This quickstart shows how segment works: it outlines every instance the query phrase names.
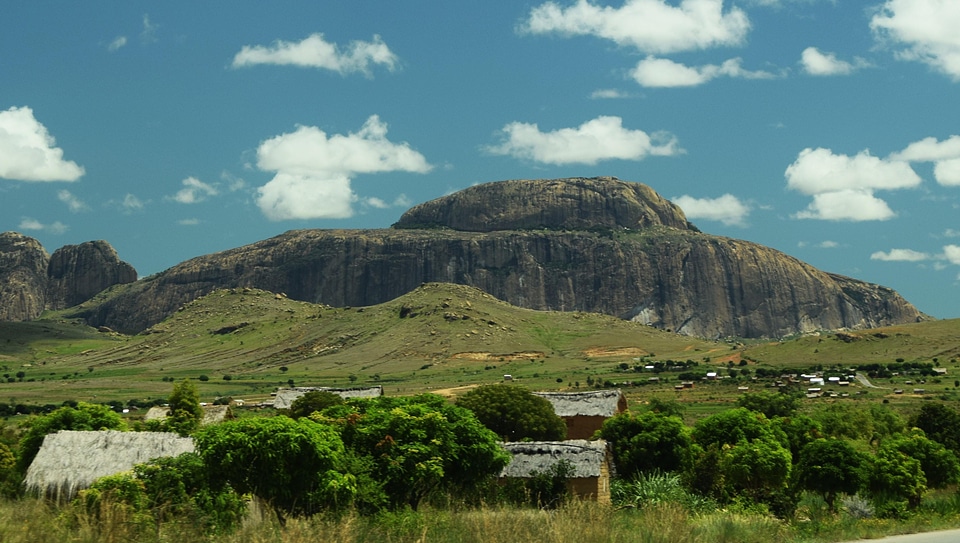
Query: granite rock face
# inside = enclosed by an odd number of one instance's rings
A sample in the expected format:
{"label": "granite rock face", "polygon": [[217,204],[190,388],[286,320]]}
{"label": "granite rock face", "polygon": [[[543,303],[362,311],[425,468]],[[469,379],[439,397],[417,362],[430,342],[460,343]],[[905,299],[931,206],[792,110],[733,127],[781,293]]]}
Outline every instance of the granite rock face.
{"label": "granite rock face", "polygon": [[644,185],[608,178],[516,181],[483,184],[410,209],[391,230],[298,230],[240,248],[191,259],[145,280],[129,285],[102,303],[81,308],[77,314],[91,323],[130,333],[142,331],[176,311],[182,304],[220,288],[253,287],[284,293],[291,298],[336,306],[362,306],[385,302],[410,291],[425,282],[448,282],[474,286],[516,306],[538,309],[599,312],[639,321],[659,328],[702,337],[778,337],[820,329],[863,328],[917,321],[925,316],[891,289],[820,271],[781,252],[748,242],[704,234],[688,223],[681,210]]}
{"label": "granite rock face", "polygon": [[0,236],[0,321],[25,321],[37,318],[46,306],[46,274],[48,255],[40,243],[34,239],[15,232],[2,232]]}
{"label": "granite rock face", "polygon": [[0,321],[25,321],[37,318],[44,309],[62,309],[84,302],[105,289],[114,285],[135,282],[138,274],[131,265],[120,260],[112,246],[104,241],[95,241],[62,247],[49,256],[37,239],[14,232],[0,233]]}
{"label": "granite rock face", "polygon": [[82,303],[111,286],[136,281],[137,273],[133,266],[120,260],[114,248],[104,240],[86,242],[78,245],[68,245],[56,250],[50,258],[47,271],[48,285],[48,309],[62,309]]}

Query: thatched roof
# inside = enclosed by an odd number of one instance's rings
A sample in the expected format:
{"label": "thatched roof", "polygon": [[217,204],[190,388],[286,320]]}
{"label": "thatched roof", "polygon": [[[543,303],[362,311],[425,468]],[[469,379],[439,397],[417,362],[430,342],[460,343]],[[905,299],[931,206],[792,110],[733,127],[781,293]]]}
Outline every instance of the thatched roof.
{"label": "thatched roof", "polygon": [[97,478],[130,470],[137,464],[159,457],[171,457],[194,451],[193,438],[184,438],[172,433],[156,432],[84,431],[70,431],[64,430],[46,436],[40,449],[27,471],[24,483],[28,491],[46,494],[58,499],[70,500],[79,490],[89,487]]}
{"label": "thatched roof", "polygon": [[[231,417],[231,412],[228,405],[209,405],[202,406],[203,412],[203,418],[201,421],[201,425],[215,424],[221,422]],[[150,408],[144,416],[144,421],[157,420],[162,420],[169,416],[170,411],[168,407],[155,406]]]}
{"label": "thatched roof", "polygon": [[603,440],[590,441],[584,440],[569,440],[565,441],[535,442],[515,442],[501,443],[502,447],[513,455],[510,463],[502,470],[500,477],[526,478],[538,473],[544,473],[560,461],[567,461],[573,469],[570,478],[588,478],[601,476],[601,469],[607,457],[607,442]]}
{"label": "thatched roof", "polygon": [[563,392],[535,392],[536,395],[546,398],[553,405],[556,415],[563,417],[586,416],[596,416],[611,417],[626,409],[626,400],[621,391],[617,390],[605,390],[573,393]]}
{"label": "thatched roof", "polygon": [[309,392],[317,391],[334,393],[345,399],[350,398],[375,398],[383,395],[383,390],[382,386],[372,386],[374,387],[354,388],[312,387],[303,387],[281,388],[277,390],[273,405],[277,409],[289,409],[294,401]]}

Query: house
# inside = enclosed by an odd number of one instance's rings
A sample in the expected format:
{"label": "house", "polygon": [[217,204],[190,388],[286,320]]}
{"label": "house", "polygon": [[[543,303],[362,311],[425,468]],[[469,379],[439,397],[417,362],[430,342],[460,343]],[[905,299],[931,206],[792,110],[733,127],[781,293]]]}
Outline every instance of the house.
{"label": "house", "polygon": [[372,386],[374,387],[350,388],[318,387],[304,387],[278,388],[273,403],[273,407],[277,409],[289,409],[295,400],[309,392],[317,391],[334,393],[345,399],[352,398],[373,398],[383,396],[383,390],[382,386]]}
{"label": "house", "polygon": [[567,439],[588,439],[600,428],[605,420],[627,410],[627,401],[620,389],[573,393],[565,392],[535,392],[534,394],[550,401],[556,414],[564,420],[567,426]]}
{"label": "house", "polygon": [[46,436],[41,447],[26,473],[24,484],[28,491],[48,496],[59,501],[69,500],[80,490],[87,488],[98,478],[131,470],[135,465],[159,457],[174,457],[184,453],[194,451],[194,439],[181,437],[176,434],[164,432],[78,431],[63,430]]}
{"label": "house", "polygon": [[[218,423],[234,418],[230,406],[224,405],[203,405],[203,418],[201,421],[201,426]],[[169,416],[169,407],[154,406],[150,408],[144,416],[144,421],[157,420],[162,420]]]}
{"label": "house", "polygon": [[501,443],[502,447],[512,455],[512,459],[500,474],[500,478],[528,478],[545,473],[560,461],[567,462],[571,469],[567,485],[571,493],[579,497],[593,499],[601,503],[610,504],[610,484],[613,468],[612,457],[606,441],[567,440],[546,442],[517,442]]}

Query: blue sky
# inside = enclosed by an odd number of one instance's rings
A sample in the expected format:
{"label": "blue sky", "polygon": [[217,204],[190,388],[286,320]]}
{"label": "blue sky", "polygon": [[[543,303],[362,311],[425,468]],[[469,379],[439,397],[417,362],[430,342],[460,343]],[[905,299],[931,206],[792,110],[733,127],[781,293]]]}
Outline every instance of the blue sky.
{"label": "blue sky", "polygon": [[960,32],[960,2],[945,0],[828,1],[812,0],[689,0],[393,2],[115,1],[81,2],[35,0],[6,3],[0,21],[0,231],[13,230],[38,238],[50,252],[63,245],[106,238],[144,277],[189,258],[254,242],[294,228],[387,228],[410,206],[478,183],[507,179],[610,175],[647,184],[681,206],[702,231],[766,244],[828,271],[890,286],[933,317],[960,318]]}

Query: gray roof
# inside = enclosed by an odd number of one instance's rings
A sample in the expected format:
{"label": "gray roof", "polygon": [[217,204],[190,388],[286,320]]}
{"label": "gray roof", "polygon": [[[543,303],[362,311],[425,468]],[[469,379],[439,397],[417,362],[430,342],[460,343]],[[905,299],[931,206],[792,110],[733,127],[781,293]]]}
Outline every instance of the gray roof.
{"label": "gray roof", "polygon": [[[203,418],[200,425],[214,424],[225,421],[231,413],[229,406],[225,405],[209,405],[202,406],[203,412]],[[155,406],[150,408],[144,416],[145,421],[165,419],[170,413],[169,407]]]}
{"label": "gray roof", "polygon": [[278,389],[272,406],[277,409],[289,409],[295,400],[309,392],[320,391],[334,393],[345,399],[350,398],[373,398],[383,396],[383,390],[382,386],[372,386],[374,387],[352,388],[318,387],[303,387],[281,388]]}
{"label": "gray roof", "polygon": [[620,411],[619,404],[624,395],[618,390],[605,390],[573,393],[565,392],[537,392],[533,394],[546,398],[553,405],[556,415],[562,417],[585,416],[595,416],[612,417]]}
{"label": "gray roof", "polygon": [[194,439],[181,437],[176,434],[163,432],[75,431],[64,430],[46,436],[40,449],[27,471],[24,483],[29,491],[45,493],[59,499],[70,499],[78,491],[88,487],[98,478],[131,470],[135,465],[159,457],[174,457],[186,452],[194,452]]}
{"label": "gray roof", "polygon": [[499,477],[515,477],[519,478],[530,477],[537,473],[543,473],[560,461],[567,461],[573,469],[572,478],[580,478],[599,477],[606,458],[607,442],[603,440],[590,441],[584,440],[568,440],[566,441],[534,442],[513,442],[501,443],[502,447],[513,455],[510,462],[502,471]]}

